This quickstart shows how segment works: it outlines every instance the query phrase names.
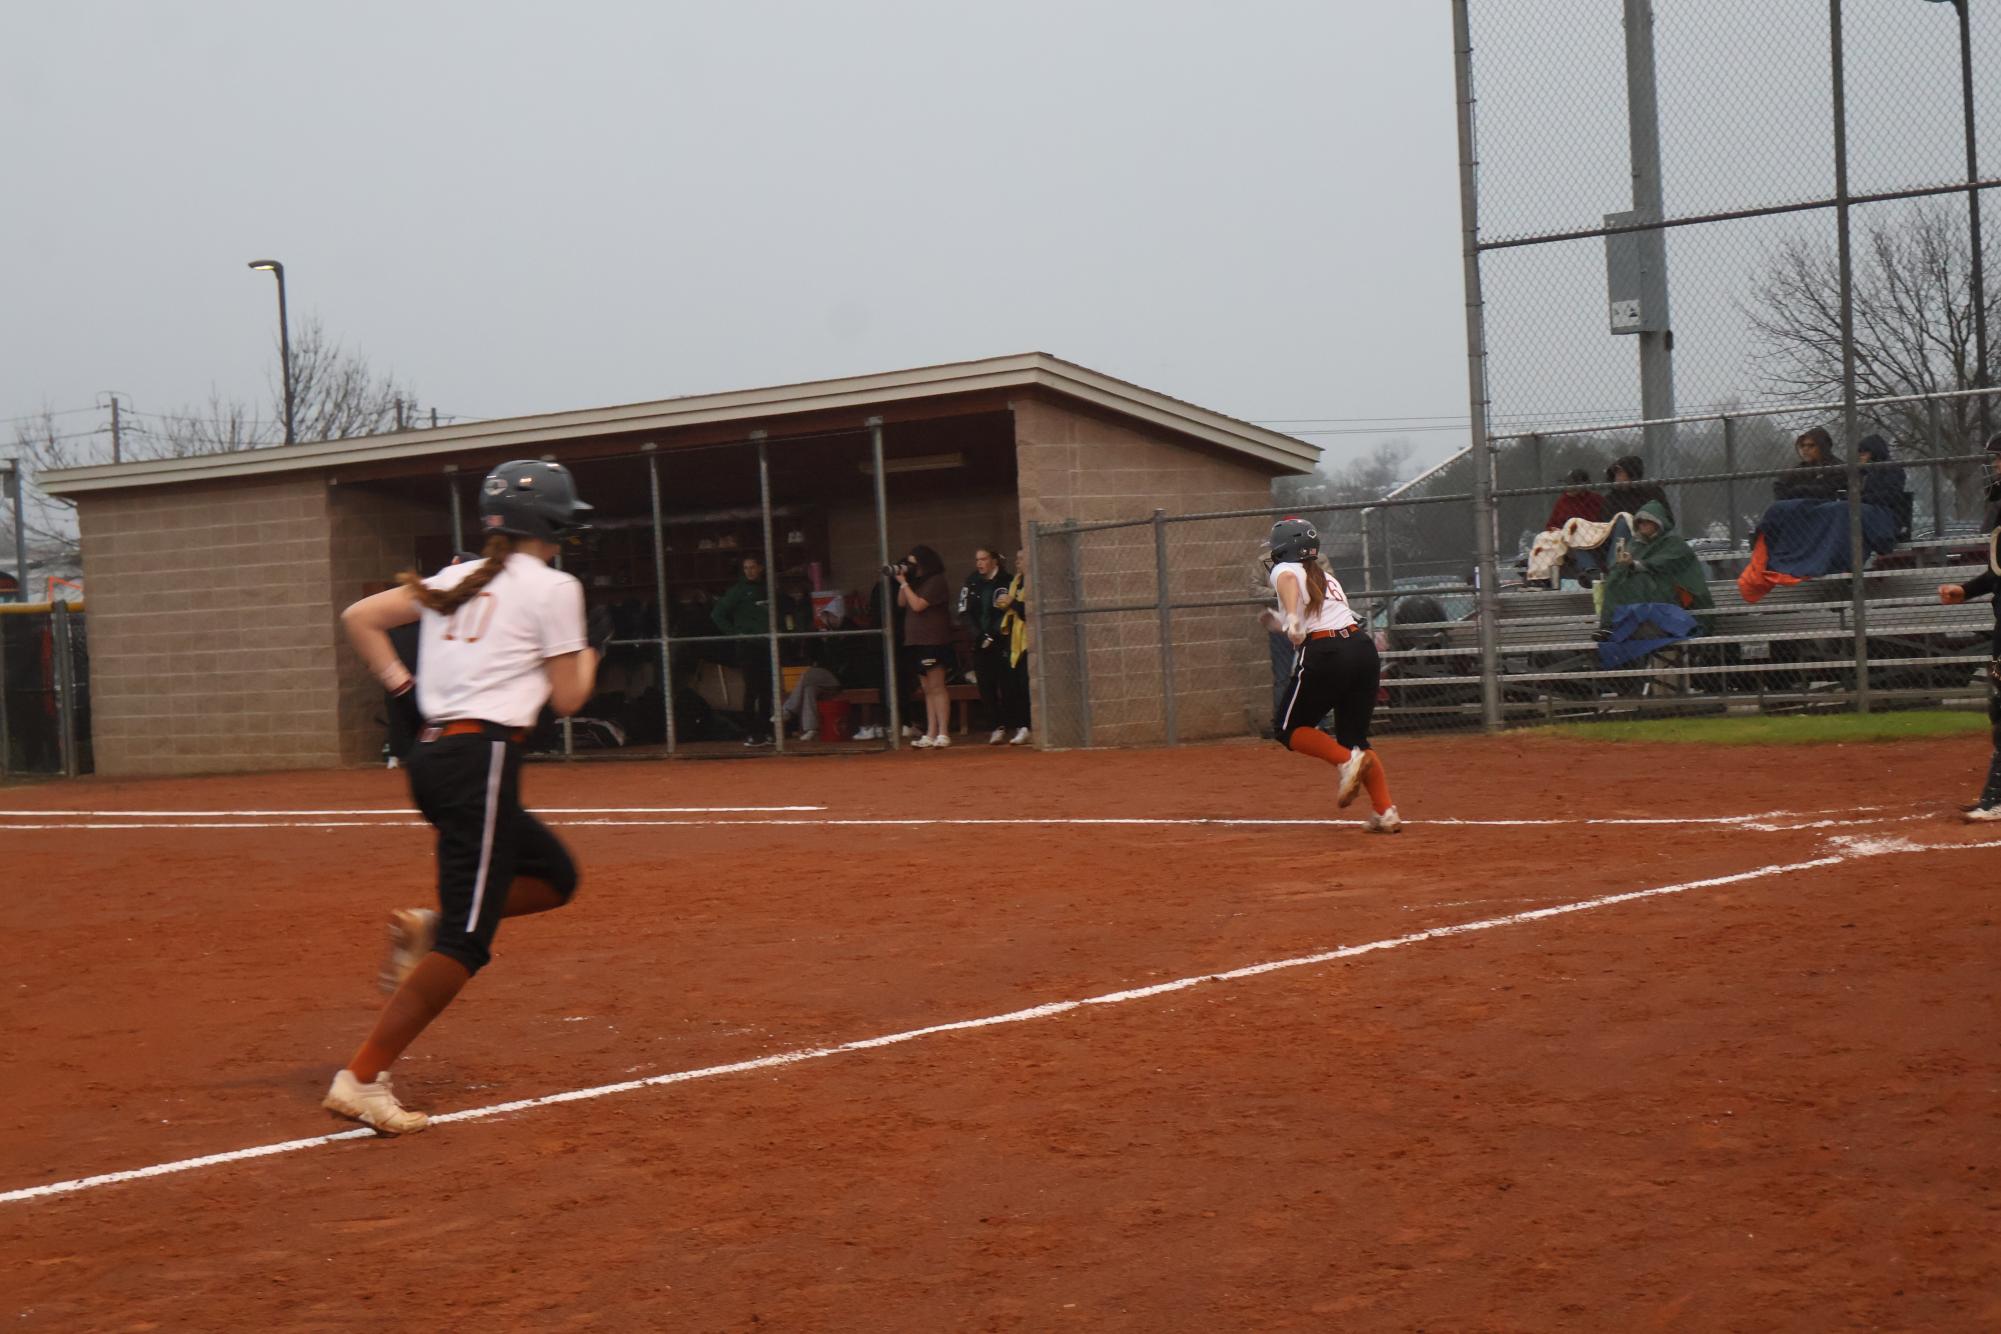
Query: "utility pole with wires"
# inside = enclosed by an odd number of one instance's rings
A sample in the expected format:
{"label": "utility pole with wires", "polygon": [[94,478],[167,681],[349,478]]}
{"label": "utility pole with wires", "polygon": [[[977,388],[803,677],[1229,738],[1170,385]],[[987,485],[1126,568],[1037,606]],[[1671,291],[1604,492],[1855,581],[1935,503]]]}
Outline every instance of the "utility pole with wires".
{"label": "utility pole with wires", "polygon": [[104,397],[108,399],[108,405],[110,413],[110,432],[112,459],[113,464],[122,463],[122,449],[121,394],[117,391],[107,391]]}

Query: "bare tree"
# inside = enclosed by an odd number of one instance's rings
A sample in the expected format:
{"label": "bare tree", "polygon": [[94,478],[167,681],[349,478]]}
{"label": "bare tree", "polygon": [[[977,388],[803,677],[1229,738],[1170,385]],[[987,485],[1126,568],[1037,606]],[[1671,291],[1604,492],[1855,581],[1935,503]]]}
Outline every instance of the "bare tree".
{"label": "bare tree", "polygon": [[[1895,212],[1868,210],[1853,262],[1853,349],[1858,397],[1864,399],[1963,390],[1997,383],[1994,346],[1983,378],[1976,363],[1970,240],[1961,206],[1922,201]],[[1795,236],[1770,253],[1742,309],[1757,337],[1761,388],[1781,400],[1830,403],[1842,396],[1843,353],[1838,255],[1833,245]],[[1925,403],[1897,404],[1868,410],[1911,455],[1968,455],[1980,450],[1979,401],[1969,396],[1940,403],[1940,438],[1935,447]],[[1988,327],[2001,334],[2001,243],[1986,242]],[[1980,488],[1977,465],[1957,465],[1950,472],[1963,499]]]}
{"label": "bare tree", "polygon": [[[345,351],[316,318],[301,324],[292,343],[296,438],[301,443],[373,435],[396,429],[402,421],[414,420],[418,408],[415,394],[386,373],[377,374],[359,354]],[[213,392],[205,408],[168,416],[155,452],[175,457],[267,447],[283,441],[284,387],[281,380],[273,386],[271,407],[263,417],[239,401],[225,400]]]}
{"label": "bare tree", "polygon": [[1324,468],[1308,475],[1277,479],[1274,485],[1274,497],[1279,504],[1305,507],[1366,501],[1380,498],[1409,475],[1412,446],[1400,438],[1381,443],[1369,452],[1333,469]]}
{"label": "bare tree", "polygon": [[[13,455],[25,479],[22,527],[31,568],[71,575],[79,568],[80,556],[74,499],[48,495],[34,481],[43,472],[110,461],[108,443],[95,431],[64,432],[58,428],[54,413],[47,409],[15,425]],[[0,506],[0,552],[10,565],[14,546],[12,505]]]}

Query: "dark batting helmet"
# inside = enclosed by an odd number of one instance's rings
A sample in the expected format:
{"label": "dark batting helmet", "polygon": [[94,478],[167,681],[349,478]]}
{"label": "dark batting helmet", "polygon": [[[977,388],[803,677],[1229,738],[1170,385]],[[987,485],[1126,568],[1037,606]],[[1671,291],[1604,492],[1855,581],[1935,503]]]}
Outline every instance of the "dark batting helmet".
{"label": "dark batting helmet", "polygon": [[1319,541],[1317,531],[1310,522],[1296,517],[1287,517],[1274,524],[1268,542],[1273,563],[1301,562],[1319,556]]}
{"label": "dark batting helmet", "polygon": [[481,529],[556,542],[565,534],[588,526],[587,517],[593,508],[578,498],[574,478],[562,464],[537,460],[516,460],[500,465],[485,477],[480,496]]}

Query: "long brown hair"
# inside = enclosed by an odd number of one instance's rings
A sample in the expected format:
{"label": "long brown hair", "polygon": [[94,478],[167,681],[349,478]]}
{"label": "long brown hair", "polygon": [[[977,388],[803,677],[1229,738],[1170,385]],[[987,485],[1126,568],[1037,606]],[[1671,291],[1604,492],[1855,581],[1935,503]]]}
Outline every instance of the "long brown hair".
{"label": "long brown hair", "polygon": [[482,592],[505,567],[506,559],[516,549],[511,535],[496,532],[489,536],[483,549],[483,563],[469,575],[451,588],[442,590],[425,586],[418,571],[410,570],[398,574],[398,584],[411,590],[414,598],[427,609],[443,614],[449,614]]}
{"label": "long brown hair", "polygon": [[1305,571],[1308,611],[1308,615],[1318,615],[1325,599],[1327,585],[1327,573],[1319,558],[1316,556],[1302,562]]}

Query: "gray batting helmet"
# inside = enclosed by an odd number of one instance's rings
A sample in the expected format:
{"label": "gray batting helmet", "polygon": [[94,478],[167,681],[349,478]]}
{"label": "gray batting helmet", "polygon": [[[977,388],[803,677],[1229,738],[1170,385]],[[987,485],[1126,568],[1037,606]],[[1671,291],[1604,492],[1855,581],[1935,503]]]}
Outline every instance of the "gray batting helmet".
{"label": "gray batting helmet", "polygon": [[1273,563],[1300,562],[1317,556],[1319,552],[1319,540],[1316,528],[1308,521],[1295,517],[1287,517],[1274,524],[1268,542]]}
{"label": "gray batting helmet", "polygon": [[516,460],[500,465],[485,477],[480,496],[481,529],[557,542],[566,533],[588,527],[587,517],[593,507],[578,498],[574,478],[562,464],[537,460]]}

